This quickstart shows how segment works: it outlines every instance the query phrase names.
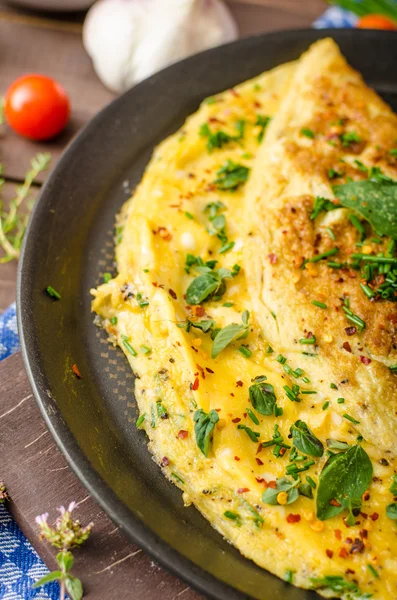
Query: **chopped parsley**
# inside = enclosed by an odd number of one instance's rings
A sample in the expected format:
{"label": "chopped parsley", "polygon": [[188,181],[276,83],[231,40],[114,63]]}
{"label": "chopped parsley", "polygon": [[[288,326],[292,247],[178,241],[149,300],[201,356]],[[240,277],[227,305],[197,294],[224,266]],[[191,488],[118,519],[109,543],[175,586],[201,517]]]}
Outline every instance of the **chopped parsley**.
{"label": "chopped parsley", "polygon": [[256,119],[255,126],[259,126],[260,130],[257,136],[257,139],[258,143],[261,143],[263,139],[265,131],[268,125],[271,120],[271,117],[267,116],[260,115],[258,114]]}
{"label": "chopped parsley", "polygon": [[361,138],[358,135],[358,134],[353,131],[350,132],[346,132],[341,134],[339,137],[342,143],[343,148],[344,147],[348,147],[352,144],[361,142]]}
{"label": "chopped parsley", "polygon": [[217,189],[225,191],[233,191],[246,182],[249,174],[250,169],[243,165],[235,163],[228,159],[221,168],[217,172],[218,178],[213,182],[217,188]]}
{"label": "chopped parsley", "polygon": [[301,135],[302,135],[308,138],[313,139],[315,138],[315,134],[313,130],[309,128],[302,128],[300,131]]}

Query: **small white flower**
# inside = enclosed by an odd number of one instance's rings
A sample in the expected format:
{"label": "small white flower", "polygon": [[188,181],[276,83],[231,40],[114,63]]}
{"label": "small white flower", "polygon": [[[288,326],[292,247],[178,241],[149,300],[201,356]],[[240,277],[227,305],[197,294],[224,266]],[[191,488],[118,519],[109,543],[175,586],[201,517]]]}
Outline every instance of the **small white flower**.
{"label": "small white flower", "polygon": [[44,513],[44,514],[37,516],[36,515],[35,521],[39,526],[43,526],[47,525],[47,521],[49,514],[50,513]]}

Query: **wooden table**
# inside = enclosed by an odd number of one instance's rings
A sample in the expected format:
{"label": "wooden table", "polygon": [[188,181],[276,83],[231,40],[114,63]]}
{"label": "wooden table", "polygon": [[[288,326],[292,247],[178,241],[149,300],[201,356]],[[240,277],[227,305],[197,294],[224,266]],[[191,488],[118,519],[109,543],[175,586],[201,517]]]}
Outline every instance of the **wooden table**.
{"label": "wooden table", "polygon": [[[65,459],[57,449],[36,406],[24,369],[20,352],[0,363],[0,476],[6,483],[12,499],[10,510],[20,527],[50,568],[55,568],[54,553],[39,540],[34,523],[35,516],[49,510],[53,516],[57,506],[76,500],[79,505],[79,516],[82,522],[93,520],[95,524],[94,532],[86,546],[79,551],[74,572],[83,579],[86,596],[90,598],[153,600],[161,596],[162,600],[191,600],[200,598],[190,587],[158,566],[141,550],[128,541],[120,531],[94,502],[70,470]],[[81,41],[81,27],[82,15],[64,16],[40,16],[8,8],[0,3],[0,96],[15,78],[27,72],[39,72],[55,77],[64,85],[71,97],[73,112],[70,124],[62,136],[52,143],[36,144],[20,139],[4,126],[0,135],[0,150],[5,169],[4,197],[6,202],[12,197],[16,184],[21,182],[33,155],[39,151],[49,151],[52,155],[52,168],[67,143],[88,119],[113,98],[113,94],[104,88],[96,77]],[[236,18],[242,37],[270,29],[308,27],[324,9],[323,0],[229,0],[230,7]],[[0,265],[0,314],[15,298],[16,264]],[[36,195],[48,172],[42,174],[32,192]]]}

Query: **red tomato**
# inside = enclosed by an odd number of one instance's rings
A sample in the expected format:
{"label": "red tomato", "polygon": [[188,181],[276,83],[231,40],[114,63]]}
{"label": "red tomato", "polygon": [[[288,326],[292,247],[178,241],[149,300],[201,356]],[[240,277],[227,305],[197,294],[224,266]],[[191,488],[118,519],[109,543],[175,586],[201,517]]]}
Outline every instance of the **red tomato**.
{"label": "red tomato", "polygon": [[52,78],[37,74],[30,74],[18,78],[8,89],[5,96],[4,111],[7,122],[14,131],[23,136],[36,141],[47,140],[59,134],[65,127],[68,121],[70,113],[70,106],[69,99],[64,88]]}
{"label": "red tomato", "polygon": [[374,29],[393,30],[397,29],[397,24],[390,19],[382,15],[373,14],[369,14],[360,18],[356,24],[356,27],[366,29]]}

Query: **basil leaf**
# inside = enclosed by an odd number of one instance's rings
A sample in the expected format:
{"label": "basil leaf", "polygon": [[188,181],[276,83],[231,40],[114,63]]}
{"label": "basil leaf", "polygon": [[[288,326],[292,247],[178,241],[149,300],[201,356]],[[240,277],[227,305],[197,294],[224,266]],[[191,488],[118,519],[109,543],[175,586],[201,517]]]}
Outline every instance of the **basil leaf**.
{"label": "basil leaf", "polygon": [[211,353],[211,357],[215,358],[219,355],[221,351],[233,341],[243,336],[247,328],[245,325],[241,325],[233,323],[228,325],[219,331],[214,339]]}
{"label": "basil leaf", "polygon": [[299,493],[297,487],[299,484],[299,480],[295,481],[291,480],[286,477],[276,479],[276,488],[267,488],[262,497],[262,501],[267,504],[274,505],[278,505],[277,497],[280,492],[287,492],[287,500],[286,504],[291,504],[297,500],[299,496]]}
{"label": "basil leaf", "polygon": [[397,475],[395,474],[394,473],[392,482],[389,488],[389,491],[394,495],[392,496],[397,496]]}
{"label": "basil leaf", "polygon": [[65,580],[66,588],[71,600],[81,600],[83,597],[83,587],[81,581],[77,578],[71,575],[67,575]]}
{"label": "basil leaf", "polygon": [[313,498],[313,490],[310,484],[308,483],[301,483],[298,488],[299,494],[303,496],[307,497],[311,499]]}
{"label": "basil leaf", "polygon": [[304,454],[317,457],[321,457],[324,452],[323,444],[313,433],[305,422],[298,420],[289,428],[292,435],[293,445]]}
{"label": "basil leaf", "polygon": [[198,305],[206,299],[217,290],[220,284],[220,280],[215,274],[209,273],[198,276],[194,279],[189,286],[186,292],[186,300],[189,305]]}
{"label": "basil leaf", "polygon": [[[369,486],[372,479],[373,469],[371,461],[367,454],[359,444],[351,447],[345,452],[331,456],[328,460],[323,469],[320,476],[319,484],[316,501],[317,509],[317,517],[321,520],[325,520],[335,516],[347,508],[351,511],[361,506],[361,498]],[[333,506],[330,502],[335,501],[340,506]]]}
{"label": "basil leaf", "polygon": [[332,187],[334,192],[342,206],[352,209],[367,220],[378,234],[383,235],[387,235],[393,238],[397,238],[397,182],[384,181],[383,179],[374,181],[372,180],[356,181]]}
{"label": "basil leaf", "polygon": [[197,446],[198,446],[205,456],[208,456],[212,440],[213,432],[215,425],[219,420],[219,415],[215,410],[211,410],[208,414],[202,409],[200,409],[195,411],[193,419],[195,423],[194,427]]}
{"label": "basil leaf", "polygon": [[263,376],[255,377],[254,383],[249,388],[249,398],[254,409],[261,414],[269,416],[273,414],[276,403],[276,397],[274,393],[274,387],[269,383],[265,383]]}
{"label": "basil leaf", "polygon": [[397,520],[397,503],[392,503],[386,506],[386,514],[389,518],[393,520]]}

